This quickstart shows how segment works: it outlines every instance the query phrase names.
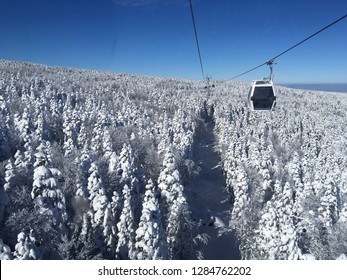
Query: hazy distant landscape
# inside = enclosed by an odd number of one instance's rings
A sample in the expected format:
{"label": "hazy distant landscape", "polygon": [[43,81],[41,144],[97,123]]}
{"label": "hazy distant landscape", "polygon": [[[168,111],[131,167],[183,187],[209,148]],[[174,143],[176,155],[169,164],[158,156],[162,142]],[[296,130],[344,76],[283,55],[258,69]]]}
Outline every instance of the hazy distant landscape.
{"label": "hazy distant landscape", "polygon": [[323,83],[323,84],[316,83],[308,84],[305,83],[301,84],[280,84],[286,87],[298,89],[316,90],[320,91],[337,92],[346,92],[347,94],[347,83],[326,84]]}

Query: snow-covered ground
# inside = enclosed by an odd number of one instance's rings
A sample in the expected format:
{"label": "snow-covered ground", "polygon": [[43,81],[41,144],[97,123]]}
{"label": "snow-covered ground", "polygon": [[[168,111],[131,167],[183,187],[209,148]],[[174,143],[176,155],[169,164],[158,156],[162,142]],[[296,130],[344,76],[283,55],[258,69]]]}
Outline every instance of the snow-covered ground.
{"label": "snow-covered ground", "polygon": [[197,166],[197,175],[185,186],[188,193],[188,202],[190,206],[191,214],[192,219],[198,223],[197,233],[202,236],[207,235],[207,243],[201,242],[197,242],[197,250],[201,251],[202,255],[205,259],[240,259],[240,254],[237,241],[235,234],[229,226],[231,209],[232,205],[227,192],[225,180],[222,169],[220,165],[220,158],[215,149],[215,138],[213,133],[214,125],[210,123],[201,122],[197,129],[193,146],[193,159]]}

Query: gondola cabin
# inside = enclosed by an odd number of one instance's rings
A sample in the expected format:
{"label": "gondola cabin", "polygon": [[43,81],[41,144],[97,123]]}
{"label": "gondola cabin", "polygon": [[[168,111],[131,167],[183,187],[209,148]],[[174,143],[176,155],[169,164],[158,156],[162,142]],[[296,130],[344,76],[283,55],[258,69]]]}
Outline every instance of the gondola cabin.
{"label": "gondola cabin", "polygon": [[256,80],[252,82],[251,87],[249,93],[248,100],[249,104],[249,108],[254,111],[261,110],[271,110],[275,107],[276,101],[276,97],[275,92],[273,86],[273,82],[268,80]]}

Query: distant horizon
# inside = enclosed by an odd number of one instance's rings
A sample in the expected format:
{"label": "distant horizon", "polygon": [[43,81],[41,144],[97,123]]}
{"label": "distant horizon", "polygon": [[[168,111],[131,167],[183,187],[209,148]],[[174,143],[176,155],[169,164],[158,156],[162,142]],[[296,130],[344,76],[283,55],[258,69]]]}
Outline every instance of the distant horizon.
{"label": "distant horizon", "polygon": [[312,90],[322,91],[331,92],[340,92],[347,93],[347,82],[341,83],[327,83],[322,82],[318,83],[279,83],[277,84],[286,87],[297,89]]}
{"label": "distant horizon", "polygon": [[[347,93],[347,82],[296,82],[277,82],[274,84],[281,86],[295,89],[312,90],[331,92],[340,92]],[[190,79],[182,77],[174,77],[154,75],[146,75],[137,73],[125,72],[114,71],[114,70],[101,69],[85,68],[69,66],[59,65],[49,65],[44,63],[29,61],[12,60],[1,58],[0,57],[0,61],[16,62],[21,63],[27,63],[55,68],[61,68],[81,70],[88,71],[95,71],[111,73],[118,74],[123,74],[139,76],[144,76],[156,78],[171,79],[184,80],[203,81],[200,79]],[[228,81],[223,79],[215,79],[214,80],[212,76],[212,80],[217,81]],[[249,83],[248,81],[240,80],[233,80],[244,83]]]}

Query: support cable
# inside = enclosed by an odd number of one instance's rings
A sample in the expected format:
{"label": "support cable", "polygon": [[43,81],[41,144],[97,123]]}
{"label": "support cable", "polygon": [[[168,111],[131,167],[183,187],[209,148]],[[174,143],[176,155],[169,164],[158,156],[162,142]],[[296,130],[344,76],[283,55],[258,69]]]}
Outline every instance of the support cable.
{"label": "support cable", "polygon": [[347,14],[345,14],[345,15],[326,26],[308,37],[296,44],[284,51],[267,61],[249,70],[242,73],[227,80],[227,81],[232,80],[244,75],[257,69],[265,65],[273,64],[274,60],[288,52],[297,47],[306,41],[317,35],[322,32],[339,22],[347,17]]}
{"label": "support cable", "polygon": [[193,11],[192,0],[189,0],[191,14],[194,30],[196,43],[199,57],[200,65],[203,79],[204,81],[205,77],[203,66],[201,54],[200,50],[198,37],[197,32],[195,21],[195,19]]}

